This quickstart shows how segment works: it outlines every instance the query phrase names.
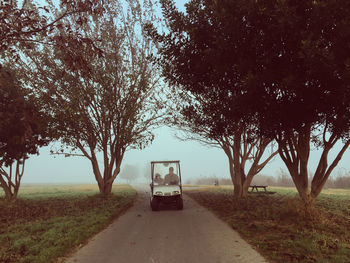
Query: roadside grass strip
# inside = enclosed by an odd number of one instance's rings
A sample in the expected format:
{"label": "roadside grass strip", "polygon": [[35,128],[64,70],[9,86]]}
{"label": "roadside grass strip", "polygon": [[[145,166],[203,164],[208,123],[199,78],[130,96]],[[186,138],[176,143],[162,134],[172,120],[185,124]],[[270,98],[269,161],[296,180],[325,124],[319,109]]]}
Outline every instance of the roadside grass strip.
{"label": "roadside grass strip", "polygon": [[136,191],[128,186],[116,186],[113,190],[113,195],[105,199],[99,195],[96,187],[92,186],[47,186],[44,188],[38,187],[36,192],[34,185],[31,189],[24,187],[19,199],[13,203],[8,203],[0,198],[0,263],[11,263],[15,262],[26,263],[43,263],[56,262],[77,247],[84,243],[87,239],[100,231],[110,224],[112,220],[132,206],[136,196]]}
{"label": "roadside grass strip", "polygon": [[242,237],[260,252],[266,258],[272,262],[315,262],[350,263],[350,189],[343,190],[340,195],[329,190],[323,192],[316,201],[315,209],[307,212],[302,207],[296,193],[292,189],[280,188],[273,188],[277,193],[273,195],[262,194],[249,196],[240,200],[234,199],[232,188],[211,188],[190,190],[185,192],[200,204],[212,211],[220,218],[225,221],[234,229],[240,233]]}

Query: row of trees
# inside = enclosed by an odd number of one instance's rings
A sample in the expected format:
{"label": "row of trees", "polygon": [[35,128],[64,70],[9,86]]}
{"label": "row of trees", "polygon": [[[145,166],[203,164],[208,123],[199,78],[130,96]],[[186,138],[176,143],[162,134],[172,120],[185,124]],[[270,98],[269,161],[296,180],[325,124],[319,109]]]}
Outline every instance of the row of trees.
{"label": "row of trees", "polygon": [[[154,140],[151,128],[158,124],[163,113],[163,105],[160,101],[161,88],[158,82],[158,68],[149,61],[154,49],[152,42],[142,31],[143,24],[154,20],[152,5],[147,1],[128,0],[121,3],[117,1],[72,1],[62,0],[59,7],[49,1],[42,7],[36,5],[31,1],[24,1],[19,7],[17,1],[1,1],[0,9],[1,69],[1,79],[0,164],[0,186],[4,189],[7,200],[15,199],[23,173],[24,161],[31,154],[38,153],[38,147],[46,145],[51,141],[60,141],[62,146],[56,153],[71,155],[80,155],[89,159],[101,193],[107,195],[111,193],[112,184],[119,173],[125,151],[129,148],[143,148]],[[16,168],[13,176],[12,168],[14,163]]]}
{"label": "row of trees", "polygon": [[[1,76],[0,83],[3,94],[1,101],[0,183],[9,199],[16,197],[25,159],[29,154],[37,153],[39,147],[55,139],[63,143],[59,153],[81,155],[89,159],[102,194],[109,194],[114,180],[119,173],[125,151],[129,148],[143,148],[154,140],[150,129],[164,120],[165,111],[171,110],[171,115],[166,115],[165,123],[178,126],[190,138],[222,148],[229,160],[229,167],[236,197],[245,196],[252,180],[277,153],[286,165],[301,198],[307,207],[312,204],[349,145],[350,95],[350,3],[333,0],[279,1],[261,0],[191,0],[186,6],[186,13],[178,12],[172,0],[160,0],[166,28],[163,33],[158,32],[159,24],[150,1],[129,0],[124,2],[88,0],[84,1],[62,0],[59,7],[49,1],[42,8],[27,0],[19,6],[17,1],[6,0],[0,3]],[[322,152],[309,189],[308,158],[313,146]],[[328,164],[328,154],[337,142],[342,142],[342,148]],[[165,95],[160,85],[158,66],[171,91]],[[12,165],[16,163],[16,177],[12,178]],[[154,56],[155,44],[158,49],[158,56]],[[150,63],[151,56],[156,63]],[[66,152],[66,147],[74,151]]]}
{"label": "row of trees", "polygon": [[[147,29],[151,37],[158,43],[159,51],[158,64],[162,66],[162,73],[178,99],[175,109],[181,113],[168,120],[204,140],[219,144],[229,157],[231,174],[237,197],[245,195],[250,178],[275,154],[273,150],[261,164],[260,159],[269,144],[275,141],[278,153],[286,165],[300,196],[306,207],[311,206],[325,184],[329,176],[349,146],[350,94],[350,3],[333,0],[279,1],[261,0],[192,0],[186,6],[186,13],[178,12],[172,0],[162,0],[161,4],[167,27],[165,33],[158,32],[156,25],[149,25]],[[309,189],[308,161],[313,146],[322,152]],[[328,154],[338,141],[343,145],[333,160],[328,161]],[[252,161],[252,172],[246,175],[244,168],[247,159]]]}

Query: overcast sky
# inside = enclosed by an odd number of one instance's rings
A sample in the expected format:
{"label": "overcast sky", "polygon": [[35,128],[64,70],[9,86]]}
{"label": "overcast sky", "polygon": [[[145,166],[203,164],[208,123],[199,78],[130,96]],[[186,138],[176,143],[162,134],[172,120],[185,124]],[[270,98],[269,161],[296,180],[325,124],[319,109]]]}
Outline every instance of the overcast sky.
{"label": "overcast sky", "polygon": [[[229,178],[229,174],[227,157],[221,149],[215,148],[209,148],[201,145],[197,142],[189,141],[184,142],[177,139],[173,136],[174,132],[172,129],[164,127],[155,131],[156,136],[152,145],[141,151],[137,150],[131,150],[126,153],[123,161],[122,168],[125,164],[138,166],[139,170],[139,178],[144,180],[145,169],[150,172],[150,161],[159,160],[180,160],[183,182],[189,179],[197,178],[201,176],[216,176],[222,178]],[[50,146],[41,148],[39,156],[32,156],[26,163],[25,173],[22,180],[23,183],[75,183],[96,182],[93,174],[90,162],[86,158],[80,157],[74,157],[54,156],[50,155]],[[286,170],[285,166],[278,156],[271,163],[266,166],[262,173],[268,175],[276,176],[279,172],[281,168]],[[347,151],[333,174],[344,173],[350,171],[350,153]],[[313,151],[310,158],[310,171],[315,170],[320,153],[316,151]],[[185,1],[184,0],[177,0],[177,5],[182,11]],[[334,159],[335,151],[330,153],[330,159]],[[116,182],[124,183],[124,181],[117,177]],[[339,150],[340,145],[336,145],[336,150]]]}
{"label": "overcast sky", "polygon": [[[183,181],[185,182],[189,179],[197,178],[201,176],[216,176],[222,178],[229,178],[228,162],[226,156],[223,151],[217,148],[209,148],[201,145],[197,142],[191,141],[181,142],[173,136],[174,131],[170,128],[164,127],[155,131],[156,137],[152,145],[143,150],[131,150],[126,153],[123,161],[122,168],[127,164],[138,166],[139,170],[139,180],[144,180],[145,169],[150,176],[150,162],[156,160],[180,160]],[[85,157],[75,157],[53,156],[49,154],[50,147],[42,147],[39,156],[32,156],[26,163],[25,173],[23,177],[23,183],[82,183],[89,182],[94,183],[95,181],[90,162]],[[277,156],[271,163],[266,166],[262,173],[263,174],[275,176],[278,175],[281,168],[286,171],[284,163]],[[338,173],[344,173],[350,170],[350,154],[348,150],[335,170],[334,175]],[[310,161],[310,171],[315,170],[319,153],[318,151],[312,151]],[[124,183],[124,180],[117,178],[115,183]],[[335,154],[331,152],[330,157],[334,158]],[[335,148],[339,149],[339,146]]]}

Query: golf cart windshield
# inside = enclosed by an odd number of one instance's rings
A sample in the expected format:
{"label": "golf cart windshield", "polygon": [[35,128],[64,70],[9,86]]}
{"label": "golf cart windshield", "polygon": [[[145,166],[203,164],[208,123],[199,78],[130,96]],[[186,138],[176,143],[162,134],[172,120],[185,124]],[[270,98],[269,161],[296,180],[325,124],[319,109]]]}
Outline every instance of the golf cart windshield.
{"label": "golf cart windshield", "polygon": [[180,183],[180,171],[179,162],[154,162],[153,165],[153,169],[152,174],[153,178],[152,178],[154,186],[155,185],[179,185]]}

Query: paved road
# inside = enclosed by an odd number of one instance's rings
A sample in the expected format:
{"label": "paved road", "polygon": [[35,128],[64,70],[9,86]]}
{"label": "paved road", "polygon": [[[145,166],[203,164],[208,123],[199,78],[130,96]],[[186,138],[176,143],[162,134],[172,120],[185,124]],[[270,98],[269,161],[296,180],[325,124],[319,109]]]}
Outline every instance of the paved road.
{"label": "paved road", "polygon": [[180,211],[168,207],[156,212],[151,211],[149,205],[149,194],[144,190],[138,189],[139,197],[134,207],[97,235],[86,245],[65,261],[65,263],[131,263],[135,262],[146,263],[227,263],[241,263],[245,262],[253,263],[268,262],[254,250],[234,231],[226,224],[188,197],[184,195],[184,210]]}

